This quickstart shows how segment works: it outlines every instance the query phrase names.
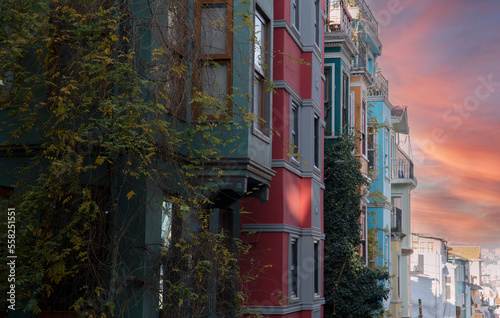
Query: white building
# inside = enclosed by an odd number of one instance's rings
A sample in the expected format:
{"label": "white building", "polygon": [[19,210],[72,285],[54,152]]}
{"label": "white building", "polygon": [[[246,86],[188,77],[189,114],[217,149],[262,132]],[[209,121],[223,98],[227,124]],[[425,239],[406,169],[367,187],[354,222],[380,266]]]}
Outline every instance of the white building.
{"label": "white building", "polygon": [[[455,306],[446,301],[454,299],[454,287],[452,287],[454,279],[454,272],[455,266],[451,264],[447,264],[447,241],[443,239],[421,234],[413,234],[412,238],[413,250],[414,251],[411,257],[411,317],[419,317],[420,311],[425,318],[455,318],[455,310],[444,310]],[[447,281],[449,287],[447,296]]]}

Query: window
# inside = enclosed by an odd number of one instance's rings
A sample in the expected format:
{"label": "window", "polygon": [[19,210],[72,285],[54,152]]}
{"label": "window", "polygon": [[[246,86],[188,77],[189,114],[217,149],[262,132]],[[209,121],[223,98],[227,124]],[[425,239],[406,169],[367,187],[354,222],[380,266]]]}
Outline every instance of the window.
{"label": "window", "polygon": [[231,80],[231,71],[229,63],[225,61],[213,62],[207,61],[201,68],[201,91],[211,98],[206,98],[206,100],[203,104],[201,110],[204,115],[207,115],[208,119],[217,119],[217,116],[226,112],[230,104],[224,101],[229,93],[230,95],[231,87],[227,87]]}
{"label": "window", "polygon": [[8,71],[3,74],[1,72],[2,70],[0,69],[0,105],[1,105],[7,102],[11,91],[13,86],[14,78],[12,72]]}
{"label": "window", "polygon": [[320,41],[321,32],[320,23],[320,2],[319,0],[315,0],[315,6],[314,19],[315,39],[315,44],[319,47],[321,42]]}
{"label": "window", "polygon": [[367,152],[367,147],[366,142],[367,144],[367,137],[366,139],[367,133],[367,117],[366,100],[364,99],[362,100],[361,119],[361,154],[366,156]]}
{"label": "window", "polygon": [[426,243],[424,242],[420,242],[420,251],[423,253],[427,252],[426,251]]}
{"label": "window", "polygon": [[325,83],[324,92],[324,108],[326,124],[325,131],[325,135],[331,136],[335,134],[334,131],[335,124],[334,123],[334,108],[332,104],[333,102],[333,96],[331,96],[332,92],[331,73],[332,69],[329,67],[324,69],[325,80],[324,85]]}
{"label": "window", "polygon": [[419,245],[418,241],[413,241],[413,248],[414,252],[418,250],[419,246]]}
{"label": "window", "polygon": [[372,179],[378,179],[378,175],[376,171],[378,170],[378,158],[376,148],[377,148],[376,144],[376,138],[377,136],[376,131],[373,127],[369,127],[368,132],[368,142],[367,140],[368,148],[368,159],[369,163],[368,164],[369,174]]}
{"label": "window", "polygon": [[360,216],[360,227],[361,249],[361,253],[360,253],[365,261],[365,265],[367,263],[368,259],[367,249],[368,247],[368,240],[367,219],[367,208],[363,204],[362,208],[362,212]]}
{"label": "window", "polygon": [[[291,109],[290,124],[290,141],[292,149],[292,155],[298,155],[299,151],[299,105],[294,102],[293,101]],[[296,156],[293,156],[293,158],[297,159]]]}
{"label": "window", "polygon": [[232,5],[228,5],[228,0],[202,0],[199,9],[199,20],[200,48],[203,59],[200,68],[199,88],[201,92],[211,98],[204,98],[205,102],[198,103],[194,112],[194,118],[198,118],[201,114],[206,115],[209,120],[217,120],[222,114],[227,114],[231,112],[232,104],[227,98],[232,92]]}
{"label": "window", "polygon": [[326,68],[324,73],[325,77],[325,83],[324,96],[324,100],[325,104],[329,102],[331,89],[331,80],[330,71],[327,69]]}
{"label": "window", "polygon": [[401,297],[401,255],[398,255],[397,258],[397,294],[399,300]]}
{"label": "window", "polygon": [[349,96],[350,98],[349,91],[349,79],[346,73],[342,73],[342,112],[341,116],[342,119],[341,126],[342,124],[341,131],[344,131],[344,129],[348,129],[349,125],[348,118],[349,120]]}
{"label": "window", "polygon": [[349,111],[350,133],[352,135],[354,135],[355,131],[355,94],[354,92],[350,92]]}
{"label": "window", "polygon": [[179,75],[184,66],[184,42],[186,38],[185,34],[187,29],[185,22],[180,20],[187,14],[187,8],[185,4],[171,1],[161,1],[152,9],[156,10],[151,21],[151,43],[152,57],[149,63],[149,71],[148,75],[151,82],[151,95],[154,102],[164,105],[168,113],[179,118],[185,118],[186,103],[185,100],[185,87],[187,87],[187,77]]}
{"label": "window", "polygon": [[290,281],[289,279],[290,288],[289,286],[290,292],[290,297],[293,298],[298,298],[298,239],[296,238],[291,238],[290,245]]}
{"label": "window", "polygon": [[267,25],[266,21],[260,13],[256,10],[255,17],[255,24],[254,55],[254,72],[253,95],[254,113],[257,118],[255,125],[259,131],[267,136],[269,135],[270,119],[270,110],[267,106],[265,80],[266,76],[267,52],[266,53],[267,41]]}
{"label": "window", "polygon": [[418,257],[418,262],[417,269],[416,271],[422,274],[424,273],[424,256],[423,254],[419,254]]}
{"label": "window", "polygon": [[301,0],[291,0],[291,25],[295,27],[297,31],[298,29],[299,31],[299,1]]}
{"label": "window", "polygon": [[428,244],[427,249],[428,253],[433,253],[433,242],[428,242],[427,246]]}
{"label": "window", "polygon": [[450,276],[446,276],[445,278],[446,288],[446,300],[450,300],[452,299],[451,290],[451,278]]}
{"label": "window", "polygon": [[316,239],[314,242],[314,292],[316,295],[320,295],[320,242]]}
{"label": "window", "polygon": [[320,146],[321,141],[320,134],[320,127],[319,118],[316,114],[314,117],[314,163],[315,167],[319,168],[320,166]]}
{"label": "window", "polygon": [[179,218],[176,206],[172,199],[166,198],[162,203],[161,236],[161,242],[164,247],[168,247],[173,245],[180,236],[181,221]]}
{"label": "window", "polygon": [[389,138],[390,130],[386,128],[385,135],[384,153],[384,157],[385,173],[386,178],[390,178],[390,171],[389,152]]}

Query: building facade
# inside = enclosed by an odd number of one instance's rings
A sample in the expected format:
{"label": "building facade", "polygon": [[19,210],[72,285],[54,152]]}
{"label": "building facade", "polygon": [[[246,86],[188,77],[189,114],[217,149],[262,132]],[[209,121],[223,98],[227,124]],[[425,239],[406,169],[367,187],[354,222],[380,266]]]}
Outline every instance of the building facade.
{"label": "building facade", "polygon": [[[446,289],[444,283],[449,271],[447,267],[448,251],[448,242],[443,239],[421,234],[412,234],[412,241],[413,253],[411,257],[411,317],[419,317],[420,314],[424,317],[442,317],[444,310],[443,310],[446,303]],[[451,315],[445,317],[454,317],[454,311]]]}
{"label": "building facade", "polygon": [[[275,0],[271,27],[273,40],[273,80],[275,87],[272,102],[272,169],[276,173],[271,182],[269,200],[265,203],[254,199],[244,201],[244,209],[251,212],[242,218],[241,225],[245,240],[254,245],[250,254],[263,265],[273,264],[264,270],[249,288],[251,309],[265,316],[304,317],[322,317],[322,307],[324,303],[322,279],[323,239],[323,132],[325,123],[323,112],[323,42],[325,2],[320,0],[293,1]],[[242,269],[252,264],[242,262]]]}
{"label": "building facade", "polygon": [[392,240],[394,244],[393,255],[393,259],[397,257],[397,262],[394,266],[395,270],[393,274],[399,277],[398,294],[395,311],[397,313],[401,311],[401,317],[409,317],[412,312],[410,298],[411,293],[410,288],[410,257],[413,252],[411,233],[411,192],[417,185],[417,180],[414,173],[414,167],[412,159],[411,145],[409,132],[408,111],[407,107],[398,107],[394,106],[391,113],[392,134],[389,136],[391,153],[388,163],[391,168],[390,176],[391,180],[391,202],[392,210],[391,215],[393,232],[391,230]]}

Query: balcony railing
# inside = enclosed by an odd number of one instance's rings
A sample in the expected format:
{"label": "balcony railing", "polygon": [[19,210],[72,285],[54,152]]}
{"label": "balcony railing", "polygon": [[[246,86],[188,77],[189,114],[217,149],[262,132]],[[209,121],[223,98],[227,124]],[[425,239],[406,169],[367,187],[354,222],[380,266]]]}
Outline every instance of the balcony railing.
{"label": "balcony railing", "polygon": [[414,167],[413,162],[407,159],[393,159],[392,162],[392,179],[414,179]]}
{"label": "balcony railing", "polygon": [[398,208],[394,207],[391,214],[391,233],[395,234],[398,233],[402,233],[402,210]]}
{"label": "balcony railing", "polygon": [[[378,24],[369,7],[364,0],[330,0],[328,11],[328,20],[329,20],[327,32],[331,32],[340,31],[351,34],[351,22],[348,16],[351,13],[348,13],[350,8],[357,8],[359,11],[359,18],[373,34],[373,35],[378,36]],[[352,18],[356,18],[356,16],[352,16]],[[357,12],[355,10],[351,12]]]}
{"label": "balcony railing", "polygon": [[[355,7],[359,8],[360,12],[360,16],[361,20],[365,22],[365,23],[373,34],[378,37],[378,23],[372,13],[371,10],[364,0],[345,0],[346,5],[349,7]],[[357,17],[352,17],[355,18]]]}
{"label": "balcony railing", "polygon": [[363,72],[367,67],[367,54],[366,47],[362,42],[358,42],[358,50],[359,54],[353,59],[353,68],[356,69],[363,69]]}
{"label": "balcony railing", "polygon": [[376,77],[376,81],[374,85],[368,89],[368,96],[384,96],[388,98],[388,82],[383,75],[379,73]]}
{"label": "balcony railing", "polygon": [[351,37],[352,33],[351,18],[347,7],[339,0],[334,0],[330,2],[328,10],[328,20],[326,32],[328,33],[333,32],[343,32],[346,36]]}

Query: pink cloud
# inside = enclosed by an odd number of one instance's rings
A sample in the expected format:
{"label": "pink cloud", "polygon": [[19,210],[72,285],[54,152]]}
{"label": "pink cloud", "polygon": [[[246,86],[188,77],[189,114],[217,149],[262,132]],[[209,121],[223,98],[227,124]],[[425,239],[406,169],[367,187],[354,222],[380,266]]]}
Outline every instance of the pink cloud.
{"label": "pink cloud", "polygon": [[[497,16],[500,6],[499,1],[487,0],[472,3],[465,0],[399,0],[401,12],[391,15],[390,19],[381,20],[380,35],[383,45],[382,55],[377,61],[389,83],[390,99],[393,105],[408,105],[409,116],[414,153],[415,171],[419,184],[412,197],[412,223],[415,231],[431,233],[451,239],[456,242],[483,243],[499,243],[500,239],[498,228],[500,224],[500,168],[500,136],[497,132],[500,125],[500,82],[500,64],[497,59],[500,48],[500,22]],[[479,100],[479,105],[472,110],[464,110],[463,103],[477,96],[477,89],[490,75],[493,83],[487,97]],[[392,0],[369,2],[375,13],[387,11]]]}

